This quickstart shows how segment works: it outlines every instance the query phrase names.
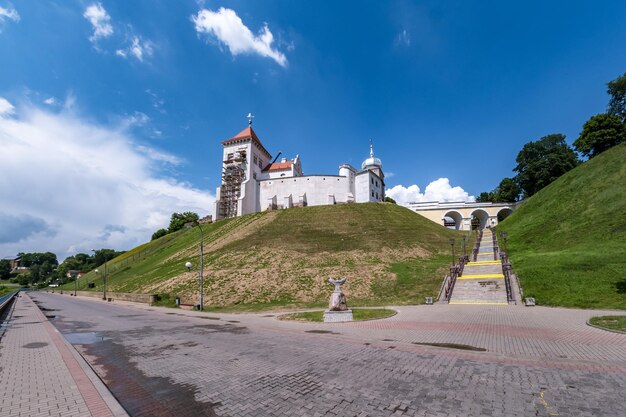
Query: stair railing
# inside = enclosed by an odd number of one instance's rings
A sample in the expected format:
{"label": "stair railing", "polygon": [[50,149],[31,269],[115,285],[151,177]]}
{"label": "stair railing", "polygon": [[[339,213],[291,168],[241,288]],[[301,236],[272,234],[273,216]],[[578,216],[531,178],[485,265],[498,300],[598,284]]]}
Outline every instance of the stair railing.
{"label": "stair railing", "polygon": [[500,256],[502,263],[502,268],[505,282],[505,286],[507,294],[507,301],[510,302],[515,301],[514,298],[511,286],[511,280],[512,266],[507,256],[506,252],[500,252]]}
{"label": "stair railing", "polygon": [[498,260],[498,246],[497,237],[496,233],[493,233],[492,231],[493,247],[494,257],[494,261],[497,260]]}
{"label": "stair railing", "polygon": [[478,230],[477,233],[477,237],[472,252],[472,259],[475,263],[477,261],[480,245],[482,238],[483,233],[482,230]]}

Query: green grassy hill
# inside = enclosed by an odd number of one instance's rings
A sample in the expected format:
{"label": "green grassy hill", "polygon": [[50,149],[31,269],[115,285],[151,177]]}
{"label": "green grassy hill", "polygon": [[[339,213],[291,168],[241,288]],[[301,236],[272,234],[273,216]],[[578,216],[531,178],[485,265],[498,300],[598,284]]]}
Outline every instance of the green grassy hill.
{"label": "green grassy hill", "polygon": [[[346,276],[348,281],[344,288],[351,305],[422,303],[425,296],[436,296],[450,260],[448,238],[462,236],[460,232],[446,229],[405,208],[391,204],[372,203],[299,208],[254,214],[217,222],[204,227],[204,247],[205,305],[214,307],[237,306],[245,308],[284,305],[318,305],[325,304],[333,287],[325,281],[330,277]],[[158,293],[171,300],[177,295],[185,302],[198,303],[198,277],[199,231],[197,227],[166,236],[133,249],[109,263],[108,291]],[[101,278],[92,272],[80,279],[79,288],[85,290],[88,282],[96,283],[96,291],[102,291]],[[189,272],[184,268],[185,261],[191,261],[196,269]],[[72,283],[66,289],[74,288]]]}
{"label": "green grassy hill", "polygon": [[508,248],[514,269],[519,276],[525,295],[536,297],[539,304],[592,308],[609,308],[626,309],[626,143],[605,152],[567,173],[522,204],[519,209],[498,226],[498,230],[508,232]]}

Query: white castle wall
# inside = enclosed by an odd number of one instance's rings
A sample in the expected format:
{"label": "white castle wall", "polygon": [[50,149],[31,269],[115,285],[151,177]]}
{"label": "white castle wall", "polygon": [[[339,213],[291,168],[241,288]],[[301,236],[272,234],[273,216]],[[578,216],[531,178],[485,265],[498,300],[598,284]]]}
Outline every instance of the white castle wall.
{"label": "white castle wall", "polygon": [[285,207],[285,199],[290,196],[294,206],[300,204],[302,196],[306,195],[306,202],[308,206],[325,205],[337,203],[342,203],[353,202],[354,198],[350,188],[350,178],[341,176],[327,175],[313,176],[307,176],[295,177],[280,179],[272,179],[259,181],[261,210],[267,210],[273,200],[277,205]]}
{"label": "white castle wall", "polygon": [[384,184],[377,175],[370,171],[366,171],[358,174],[355,179],[355,193],[356,201],[360,203],[363,202],[369,202],[384,201]]}

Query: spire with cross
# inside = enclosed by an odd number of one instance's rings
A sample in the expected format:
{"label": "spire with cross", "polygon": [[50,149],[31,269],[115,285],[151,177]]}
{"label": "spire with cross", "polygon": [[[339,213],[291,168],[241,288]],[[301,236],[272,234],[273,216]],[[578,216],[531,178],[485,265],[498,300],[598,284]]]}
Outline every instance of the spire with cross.
{"label": "spire with cross", "polygon": [[253,121],[253,119],[255,116],[250,112],[246,117],[248,118],[248,122],[249,126],[251,126]]}

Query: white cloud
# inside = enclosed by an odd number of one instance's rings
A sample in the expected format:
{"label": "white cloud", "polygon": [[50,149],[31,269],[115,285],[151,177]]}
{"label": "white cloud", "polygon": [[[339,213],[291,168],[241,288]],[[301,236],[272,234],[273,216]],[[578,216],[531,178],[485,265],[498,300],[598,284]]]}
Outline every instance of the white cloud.
{"label": "white cloud", "polygon": [[177,156],[164,152],[158,151],[152,148],[147,147],[142,145],[138,145],[136,149],[140,152],[148,157],[154,161],[167,163],[173,165],[178,165],[182,164],[183,160]]}
{"label": "white cloud", "polygon": [[[1,24],[7,19],[9,19],[15,22],[19,22],[20,20],[20,16],[16,9],[12,8],[5,8],[0,6],[0,24]],[[3,27],[0,27],[0,32],[2,28]]]}
{"label": "white cloud", "polygon": [[440,178],[428,184],[423,194],[418,185],[413,185],[406,187],[399,185],[395,186],[390,189],[386,190],[386,195],[394,199],[399,204],[405,206],[413,202],[428,202],[433,201],[448,202],[475,201],[474,196],[471,196],[459,186],[453,187],[450,184],[448,178]]}
{"label": "white cloud", "polygon": [[45,98],[44,103],[48,105],[52,105],[56,104],[56,99],[54,97],[50,97],[46,99]]}
{"label": "white cloud", "polygon": [[15,111],[14,107],[9,101],[2,97],[0,97],[0,118],[12,115]]}
{"label": "white cloud", "polygon": [[167,169],[162,163],[178,165],[182,159],[136,143],[132,136],[123,126],[103,127],[83,119],[66,110],[56,113],[34,107],[13,109],[14,117],[0,119],[0,187],[7,198],[0,199],[0,230],[14,230],[11,225],[20,224],[21,233],[0,234],[0,257],[13,255],[20,251],[53,251],[62,259],[75,251],[88,252],[91,248],[107,247],[118,249],[128,249],[148,240],[154,231],[168,224],[171,213],[175,211],[194,211],[203,216],[213,211],[214,196],[206,191],[197,189],[166,176]]}
{"label": "white cloud", "polygon": [[151,97],[152,103],[153,108],[154,108],[158,111],[164,114],[167,113],[165,109],[163,109],[164,103],[165,105],[165,100],[161,98],[158,94],[154,92],[150,89],[148,89],[144,91]]}
{"label": "white cloud", "polygon": [[144,113],[136,111],[133,114],[122,119],[122,128],[128,128],[138,126],[144,126],[150,121],[150,117]]}
{"label": "white cloud", "polygon": [[109,15],[102,5],[101,3],[94,3],[87,7],[83,15],[92,24],[94,32],[89,39],[92,43],[101,38],[105,38],[110,36],[114,33],[111,23],[110,24],[111,19]]}
{"label": "white cloud", "polygon": [[133,36],[131,43],[128,47],[124,49],[120,49],[116,50],[116,55],[125,58],[129,57],[133,57],[142,62],[144,61],[144,57],[151,57],[153,53],[153,47],[151,42],[142,40],[139,36]]}
{"label": "white cloud", "polygon": [[256,36],[252,33],[248,27],[244,25],[241,19],[234,10],[221,7],[217,12],[206,9],[200,10],[197,15],[192,16],[196,31],[200,34],[212,35],[228,47],[233,56],[240,54],[257,54],[261,56],[271,58],[280,65],[284,67],[287,65],[287,60],[284,54],[277,50],[272,48],[274,37],[266,23]]}
{"label": "white cloud", "polygon": [[395,45],[397,45],[410,46],[411,42],[411,40],[410,33],[405,29],[398,33],[398,34],[395,39]]}

